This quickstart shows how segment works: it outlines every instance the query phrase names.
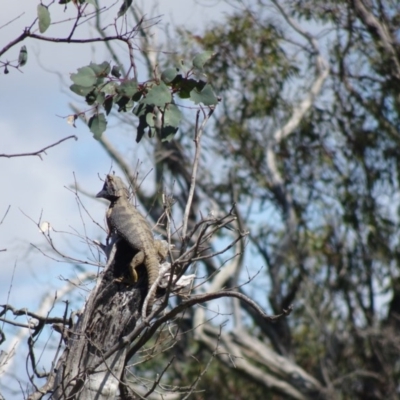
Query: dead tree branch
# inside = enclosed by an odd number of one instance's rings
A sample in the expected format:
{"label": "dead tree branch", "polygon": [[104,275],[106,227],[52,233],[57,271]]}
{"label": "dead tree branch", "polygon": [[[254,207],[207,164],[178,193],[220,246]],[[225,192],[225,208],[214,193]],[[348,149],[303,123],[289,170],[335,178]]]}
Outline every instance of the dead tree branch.
{"label": "dead tree branch", "polygon": [[42,161],[42,157],[41,155],[42,153],[46,154],[46,150],[47,150],[60,144],[65,141],[74,138],[72,139],[78,140],[78,137],[74,135],[70,135],[70,136],[64,138],[52,144],[47,146],[40,150],[33,152],[26,153],[10,154],[0,154],[0,157],[10,158],[15,157],[34,156],[38,156]]}

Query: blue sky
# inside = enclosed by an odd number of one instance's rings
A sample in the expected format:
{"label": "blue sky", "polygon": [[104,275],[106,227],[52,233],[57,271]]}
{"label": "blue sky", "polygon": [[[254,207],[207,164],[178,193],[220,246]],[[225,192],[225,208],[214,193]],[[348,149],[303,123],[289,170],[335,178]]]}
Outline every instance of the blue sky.
{"label": "blue sky", "polygon": [[[36,157],[0,158],[2,196],[0,202],[0,220],[10,204],[9,212],[0,228],[0,249],[8,249],[0,254],[2,267],[0,271],[0,304],[9,303],[16,307],[27,307],[34,312],[46,294],[54,292],[65,284],[59,277],[74,277],[77,272],[73,265],[54,262],[33,248],[30,242],[44,249],[48,246],[37,226],[29,219],[49,221],[56,230],[71,232],[71,228],[84,231],[74,195],[64,187],[73,184],[75,174],[79,184],[89,193],[96,193],[102,185],[98,177],[107,173],[111,165],[110,159],[93,138],[88,129],[82,122],[78,122],[76,130],[67,124],[65,119],[59,118],[70,113],[68,103],[77,101],[63,86],[62,80],[69,84],[69,74],[92,61],[99,62],[109,59],[101,46],[75,46],[26,40],[23,44],[28,48],[28,62],[21,72],[11,69],[8,75],[0,74],[0,153],[9,154],[36,151],[69,135],[78,135],[79,141],[71,140],[47,151],[42,160]],[[201,26],[211,21],[220,19],[229,7],[221,1],[162,0],[155,15],[163,15],[162,24],[155,29],[158,40],[162,41],[165,27],[172,24],[201,29]],[[0,49],[6,45],[21,33],[24,27],[30,25],[36,14],[37,1],[20,0],[11,7],[3,8],[0,18],[0,27],[18,16],[15,21],[0,30]],[[106,132],[108,140],[123,147],[135,165],[135,160],[145,158],[142,145],[136,145],[133,136],[126,138],[114,127]],[[84,259],[86,246],[78,238],[52,233],[59,246],[68,254],[76,254]],[[104,222],[104,204],[83,196],[84,201],[94,219],[100,223]],[[104,239],[105,234],[88,218],[85,226],[88,236],[94,239]],[[65,15],[61,6],[55,4],[50,9],[53,20],[64,18],[74,11],[70,5]],[[49,27],[45,35],[66,37],[63,25]],[[20,43],[2,57],[1,61],[17,59]],[[155,1],[146,1],[147,12],[150,14]],[[82,37],[93,33],[82,31]],[[54,71],[61,75],[61,79]]]}
{"label": "blue sky", "polygon": [[[25,257],[32,258],[29,242],[38,243],[44,242],[37,228],[21,211],[36,221],[43,212],[43,219],[50,222],[57,230],[68,230],[69,225],[78,228],[81,224],[74,197],[65,187],[73,184],[74,172],[80,185],[90,193],[96,193],[101,185],[97,174],[103,175],[109,171],[111,163],[107,155],[92,137],[87,127],[79,121],[75,130],[61,117],[70,114],[69,103],[77,100],[63,85],[59,77],[50,71],[58,71],[66,84],[70,84],[69,74],[92,61],[101,62],[108,58],[102,47],[98,46],[94,50],[89,47],[50,43],[28,40],[23,43],[27,46],[29,56],[27,65],[23,67],[22,73],[13,69],[8,75],[1,74],[0,108],[0,153],[8,154],[34,151],[70,135],[76,135],[80,140],[70,140],[47,151],[42,160],[38,157],[0,158],[0,165],[4,172],[0,178],[3,195],[0,204],[1,217],[10,204],[11,208],[0,230],[0,248],[7,248],[7,252],[1,253],[3,267],[0,271],[0,298],[3,294],[11,278],[10,273],[16,263],[16,278],[19,284],[26,280],[33,286],[35,281],[28,278],[29,274],[39,275],[39,269],[54,268],[52,263],[40,256],[37,262],[30,262],[34,270],[28,272]],[[164,26],[174,23],[193,27],[201,21],[221,17],[224,9],[222,2],[214,1],[203,1],[201,5],[193,1],[168,0],[161,3],[159,14],[163,14],[162,23],[156,32],[161,41]],[[30,0],[22,0],[2,13],[0,25],[25,12],[23,16],[2,30],[0,45],[2,47],[17,36],[21,31],[35,17],[37,3]],[[144,158],[143,146],[135,144],[132,137],[124,138],[113,123],[106,133],[108,139],[123,148],[133,157]],[[85,198],[86,203],[96,219],[102,221],[104,212],[104,204]],[[11,294],[10,301],[22,307],[26,296],[17,295],[17,283]],[[1,58],[10,60],[18,58],[19,44]],[[63,36],[64,32],[61,25],[55,28],[51,27],[46,33],[50,36]],[[50,8],[53,19],[57,18],[53,11],[63,9],[56,4]],[[99,234],[98,228],[93,226],[93,235]],[[61,266],[57,273],[66,270]]]}

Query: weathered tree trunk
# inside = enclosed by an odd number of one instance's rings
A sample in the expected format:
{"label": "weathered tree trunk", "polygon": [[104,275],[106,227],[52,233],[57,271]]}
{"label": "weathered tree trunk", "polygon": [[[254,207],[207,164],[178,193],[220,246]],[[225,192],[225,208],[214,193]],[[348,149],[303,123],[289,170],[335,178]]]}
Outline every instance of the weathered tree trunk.
{"label": "weathered tree trunk", "polygon": [[[115,398],[123,372],[126,357],[130,343],[127,344],[104,360],[104,355],[125,336],[134,329],[139,318],[142,304],[146,292],[144,279],[140,279],[135,286],[127,286],[122,283],[115,282],[115,278],[123,276],[127,270],[127,266],[134,255],[134,251],[123,241],[119,241],[115,247],[116,251],[111,253],[108,265],[91,293],[77,324],[66,339],[66,347],[58,363],[54,385],[54,393],[53,398],[58,400],[69,399],[106,399]],[[145,276],[141,272],[140,276]]]}

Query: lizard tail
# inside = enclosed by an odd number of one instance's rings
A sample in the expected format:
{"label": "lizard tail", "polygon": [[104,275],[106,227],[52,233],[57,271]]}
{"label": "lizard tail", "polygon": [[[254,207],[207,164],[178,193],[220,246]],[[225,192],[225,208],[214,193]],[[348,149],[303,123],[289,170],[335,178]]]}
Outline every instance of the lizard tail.
{"label": "lizard tail", "polygon": [[153,306],[156,295],[157,286],[153,287],[153,285],[157,280],[159,273],[159,263],[156,257],[147,257],[146,268],[148,276],[148,292],[145,299],[143,306],[142,313],[142,317],[144,318],[150,314],[152,310],[152,306]]}

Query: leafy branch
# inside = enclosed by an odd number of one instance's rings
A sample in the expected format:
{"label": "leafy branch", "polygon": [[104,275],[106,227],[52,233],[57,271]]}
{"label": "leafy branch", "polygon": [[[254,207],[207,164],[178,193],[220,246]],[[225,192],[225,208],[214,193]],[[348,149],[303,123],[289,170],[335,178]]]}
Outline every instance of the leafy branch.
{"label": "leafy branch", "polygon": [[[146,131],[151,138],[158,134],[162,141],[169,141],[177,132],[182,118],[182,114],[175,101],[177,97],[181,99],[188,99],[197,105],[201,103],[212,109],[219,101],[211,86],[207,81],[207,77],[203,72],[203,65],[215,55],[210,52],[205,52],[194,57],[190,66],[181,62],[180,67],[168,68],[160,74],[155,73],[154,78],[140,84],[135,77],[129,78],[129,72],[122,78],[119,65],[112,65],[106,61],[100,64],[91,63],[78,69],[76,73],[70,75],[73,82],[69,89],[74,93],[85,98],[86,103],[91,107],[92,114],[88,120],[88,127],[98,141],[107,128],[107,116],[115,105],[118,112],[124,112],[131,111],[139,120],[137,131],[136,141],[140,142]],[[79,116],[86,115],[86,111],[69,116],[75,120]]]}

